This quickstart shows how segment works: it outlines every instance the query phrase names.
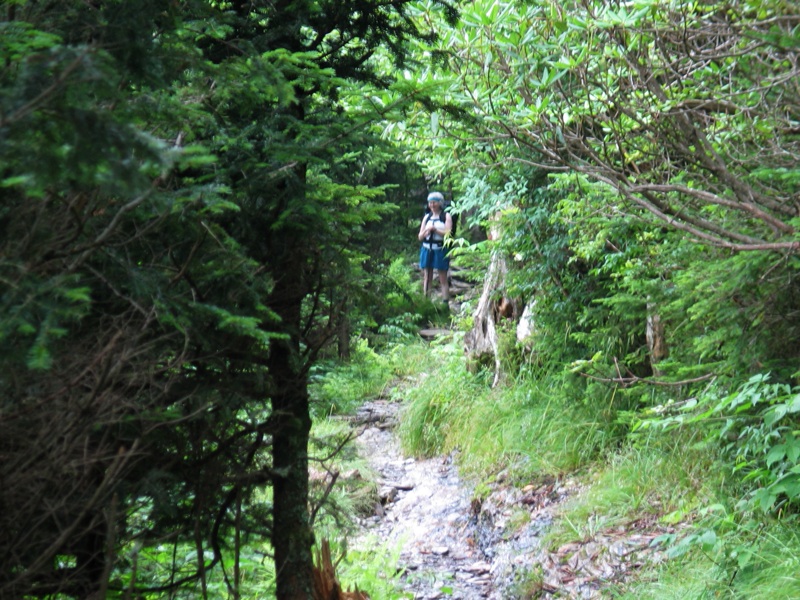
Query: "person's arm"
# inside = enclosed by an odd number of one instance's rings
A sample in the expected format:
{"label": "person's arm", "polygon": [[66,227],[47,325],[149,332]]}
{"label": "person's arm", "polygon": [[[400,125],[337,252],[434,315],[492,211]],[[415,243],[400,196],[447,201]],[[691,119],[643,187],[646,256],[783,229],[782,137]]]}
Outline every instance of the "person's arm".
{"label": "person's arm", "polygon": [[449,213],[445,213],[445,223],[444,236],[446,237],[451,233],[452,229],[452,217]]}
{"label": "person's arm", "polygon": [[427,224],[430,215],[425,215],[427,216],[423,217],[418,235],[418,239],[421,241],[425,239],[431,232],[432,226]]}

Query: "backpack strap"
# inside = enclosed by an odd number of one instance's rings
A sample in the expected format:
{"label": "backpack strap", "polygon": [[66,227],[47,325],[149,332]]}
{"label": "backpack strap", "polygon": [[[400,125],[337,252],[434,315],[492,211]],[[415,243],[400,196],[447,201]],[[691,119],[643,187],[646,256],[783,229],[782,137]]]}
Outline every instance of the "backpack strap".
{"label": "backpack strap", "polygon": [[[433,238],[434,234],[430,233],[423,241],[430,244],[430,243],[443,244],[443,240],[437,240]],[[441,210],[439,217],[435,219],[439,221],[446,225],[446,214],[444,210]],[[429,223],[434,213],[427,213],[426,215],[425,226]]]}

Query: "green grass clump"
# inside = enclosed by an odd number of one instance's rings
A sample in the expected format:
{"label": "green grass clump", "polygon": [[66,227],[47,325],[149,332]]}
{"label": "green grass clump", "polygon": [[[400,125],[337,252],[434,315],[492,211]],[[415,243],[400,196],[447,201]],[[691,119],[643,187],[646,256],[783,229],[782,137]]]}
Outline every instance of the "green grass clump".
{"label": "green grass clump", "polygon": [[604,460],[595,462],[586,471],[591,474],[585,477],[587,489],[567,503],[559,513],[558,518],[544,540],[545,545],[556,547],[567,542],[586,540],[603,529],[620,526],[638,519],[651,518],[656,522],[670,525],[686,520],[700,507],[712,502],[722,478],[709,475],[717,472],[714,456],[705,449],[695,445],[687,433],[673,436],[650,435],[634,444],[626,442],[617,451],[604,455]]}
{"label": "green grass clump", "polygon": [[457,424],[453,417],[453,410],[457,405],[472,402],[472,398],[482,392],[466,369],[455,344],[431,345],[426,355],[418,363],[418,369],[414,376],[413,387],[409,387],[405,392],[407,403],[403,411],[399,433],[405,450],[413,455],[430,456],[453,449],[449,435],[451,431]]}
{"label": "green grass clump", "polygon": [[516,478],[521,479],[573,471],[595,459],[601,451],[619,441],[621,432],[604,402],[591,403],[575,398],[570,389],[560,385],[556,378],[541,381],[531,374],[512,383],[490,388],[491,374],[486,372],[470,373],[461,351],[453,344],[431,347],[427,371],[421,375],[416,387],[408,391],[400,432],[402,442],[409,453],[426,456],[457,449],[461,451],[463,469],[481,477],[508,467]]}
{"label": "green grass clump", "polygon": [[429,346],[420,339],[391,345],[376,351],[366,339],[359,339],[353,345],[351,359],[345,363],[337,360],[322,361],[314,366],[311,373],[309,387],[315,420],[320,420],[333,414],[351,414],[368,399],[390,394],[391,388],[397,387],[401,388],[416,384],[429,361]]}
{"label": "green grass clump", "polygon": [[462,468],[481,477],[505,468],[519,479],[570,472],[588,464],[603,449],[619,441],[620,431],[605,403],[591,403],[575,397],[570,386],[563,385],[557,377],[541,380],[533,373],[494,388],[490,386],[491,372],[469,372],[462,352],[453,344],[430,347],[429,369],[421,375],[416,387],[408,392],[400,433],[405,448],[409,453],[426,456],[457,449],[461,451]]}
{"label": "green grass clump", "polygon": [[334,361],[323,361],[313,367],[310,377],[309,389],[313,402],[314,418],[319,419],[331,414],[347,414],[352,412],[366,399],[380,395],[394,376],[391,361],[376,352],[365,339],[360,339],[353,345],[351,361],[345,363]]}
{"label": "green grass clump", "polygon": [[714,538],[714,542],[705,547],[698,545],[693,546],[686,552],[643,574],[640,579],[626,586],[613,596],[622,600],[682,600],[688,598],[704,599],[759,600],[787,600],[800,598],[800,538],[796,524],[770,520],[746,522]]}
{"label": "green grass clump", "polygon": [[390,547],[380,543],[375,538],[367,538],[356,548],[339,545],[332,545],[334,558],[337,559],[337,550],[342,559],[337,566],[338,577],[344,589],[349,590],[356,587],[369,594],[371,598],[383,600],[398,600],[402,598],[408,598],[408,594],[401,591],[400,578],[402,571],[399,562],[401,546]]}

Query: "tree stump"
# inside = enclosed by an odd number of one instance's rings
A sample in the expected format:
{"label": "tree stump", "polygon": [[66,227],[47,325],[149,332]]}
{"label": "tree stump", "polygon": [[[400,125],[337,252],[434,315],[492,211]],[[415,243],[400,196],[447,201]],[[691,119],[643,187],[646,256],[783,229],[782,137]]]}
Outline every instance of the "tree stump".
{"label": "tree stump", "polygon": [[497,299],[497,291],[503,289],[507,272],[507,266],[505,260],[498,252],[492,254],[489,267],[484,281],[483,290],[474,314],[474,324],[472,329],[465,335],[464,340],[465,351],[472,362],[479,364],[488,360],[494,363],[494,371],[493,388],[500,380],[502,372],[498,346],[497,321],[501,315],[513,318],[515,311],[513,302],[503,297]]}
{"label": "tree stump", "polygon": [[356,589],[355,591],[343,591],[339,583],[335,573],[335,567],[332,561],[330,547],[329,543],[327,539],[323,539],[321,546],[316,553],[315,565],[313,568],[313,585],[312,596],[313,600],[370,600],[369,595]]}

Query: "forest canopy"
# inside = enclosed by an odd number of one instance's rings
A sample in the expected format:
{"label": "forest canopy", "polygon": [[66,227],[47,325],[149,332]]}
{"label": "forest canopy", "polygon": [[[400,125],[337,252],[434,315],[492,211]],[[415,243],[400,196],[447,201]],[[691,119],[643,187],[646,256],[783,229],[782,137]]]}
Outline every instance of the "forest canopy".
{"label": "forest canopy", "polygon": [[[155,597],[198,584],[207,595],[207,573],[222,571],[225,590],[237,595],[240,548],[251,539],[269,539],[279,598],[310,598],[314,508],[309,489],[310,373],[321,357],[348,358],[351,341],[420,325],[419,306],[391,273],[414,261],[414,233],[428,189],[446,190],[462,220],[460,260],[495,286],[486,297],[507,299],[517,320],[527,308],[534,331],[520,352],[544,370],[576,384],[582,402],[603,402],[620,414],[644,414],[675,399],[699,398],[697,413],[677,415],[665,427],[696,417],[728,418],[752,433],[727,447],[759,490],[749,499],[766,511],[800,497],[792,419],[800,353],[800,220],[800,9],[782,0],[682,1],[352,1],[248,2],[121,0],[47,2],[19,0],[4,4],[0,35],[0,523],[1,597]],[[173,556],[150,572],[137,563],[148,548]],[[767,414],[748,394],[770,389]]]}

